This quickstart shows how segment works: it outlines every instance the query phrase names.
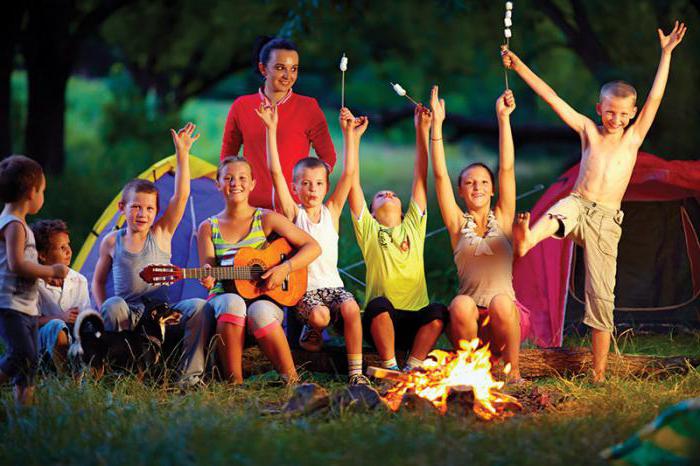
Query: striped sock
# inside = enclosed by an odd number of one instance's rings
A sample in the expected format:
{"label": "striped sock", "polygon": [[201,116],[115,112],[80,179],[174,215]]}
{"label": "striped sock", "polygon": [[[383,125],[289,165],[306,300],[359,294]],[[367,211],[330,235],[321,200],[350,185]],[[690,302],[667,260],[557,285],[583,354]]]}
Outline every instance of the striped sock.
{"label": "striped sock", "polygon": [[382,361],[382,367],[386,369],[393,370],[398,370],[399,368],[395,357],[390,358],[392,359]]}
{"label": "striped sock", "polygon": [[361,353],[359,354],[347,354],[348,370],[348,375],[351,376],[358,374],[362,374],[362,370],[363,358]]}
{"label": "striped sock", "polygon": [[405,371],[409,371],[415,368],[421,367],[424,361],[424,360],[419,359],[412,356],[409,356],[409,357],[404,368]]}

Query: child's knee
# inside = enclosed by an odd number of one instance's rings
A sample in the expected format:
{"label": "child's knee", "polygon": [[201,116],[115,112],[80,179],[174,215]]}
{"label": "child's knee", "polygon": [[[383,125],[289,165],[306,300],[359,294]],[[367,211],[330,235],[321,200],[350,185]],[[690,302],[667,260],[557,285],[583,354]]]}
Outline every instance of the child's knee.
{"label": "child's knee", "polygon": [[276,305],[269,301],[256,301],[249,306],[248,311],[248,323],[255,338],[259,339],[264,337],[275,327],[282,324],[283,318],[283,311]]}
{"label": "child's knee", "polygon": [[478,309],[474,300],[469,295],[457,295],[451,302],[448,308],[450,322],[457,324],[462,324],[470,322],[476,322],[479,316]]}
{"label": "child's knee", "polygon": [[360,309],[358,303],[353,299],[349,299],[340,304],[340,311],[341,315],[346,322],[352,322],[360,319],[361,317]]}
{"label": "child's knee", "polygon": [[225,293],[210,300],[209,304],[215,317],[217,324],[227,323],[239,326],[245,326],[247,311],[247,307],[245,301],[238,295],[230,293]]}
{"label": "child's knee", "polygon": [[309,319],[308,320],[310,325],[316,328],[324,328],[328,326],[330,322],[330,310],[325,306],[318,306],[313,308],[309,315]]}
{"label": "child's knee", "polygon": [[506,295],[500,294],[493,297],[489,305],[488,313],[490,318],[495,321],[502,322],[509,322],[515,319],[515,315],[516,309],[511,298]]}
{"label": "child's knee", "polygon": [[113,296],[104,301],[100,310],[100,313],[105,323],[106,330],[115,330],[119,322],[130,320],[130,310],[128,305],[124,299],[117,296]]}

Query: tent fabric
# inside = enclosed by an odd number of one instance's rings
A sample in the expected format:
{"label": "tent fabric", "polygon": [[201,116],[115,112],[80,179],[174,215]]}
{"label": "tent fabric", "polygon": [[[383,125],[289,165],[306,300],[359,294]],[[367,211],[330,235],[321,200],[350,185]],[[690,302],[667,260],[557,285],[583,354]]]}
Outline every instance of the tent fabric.
{"label": "tent fabric", "polygon": [[[183,218],[175,232],[172,242],[172,263],[181,267],[199,267],[196,239],[196,234],[199,223],[224,208],[224,201],[215,186],[216,166],[210,163],[190,155],[191,191]],[[118,204],[122,195],[121,190],[106,208],[89,233],[72,266],[91,281],[99,254],[99,246],[106,235],[122,226],[125,218],[118,212]],[[159,211],[163,213],[174,191],[174,175],[176,164],[175,155],[164,158],[136,177],[153,181],[159,190]],[[174,302],[191,297],[206,297],[206,291],[197,281],[185,280],[170,286],[169,299]],[[113,295],[113,284],[110,272],[107,283],[107,296]]]}
{"label": "tent fabric", "polygon": [[[573,241],[550,238],[538,244],[525,256],[516,260],[514,264],[514,286],[518,300],[530,309],[530,339],[538,345],[544,347],[562,346],[564,320],[574,247]],[[635,167],[623,201],[651,202],[656,201],[677,201],[689,198],[700,200],[700,161],[667,161],[647,153],[639,152]],[[578,176],[579,164],[576,164],[562,175],[544,194],[532,209],[531,223],[537,221],[550,207],[570,193]],[[700,267],[700,247],[697,243],[697,233],[685,214],[682,227],[688,240],[688,258],[690,262],[694,284],[700,283]],[[625,226],[623,221],[623,236],[625,233]]]}

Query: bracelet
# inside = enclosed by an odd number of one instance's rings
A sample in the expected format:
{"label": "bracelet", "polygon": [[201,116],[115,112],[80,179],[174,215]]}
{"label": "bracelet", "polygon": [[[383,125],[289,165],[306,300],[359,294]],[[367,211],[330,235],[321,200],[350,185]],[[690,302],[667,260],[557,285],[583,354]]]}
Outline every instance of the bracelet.
{"label": "bracelet", "polygon": [[440,138],[431,138],[432,141],[439,141],[443,139],[442,137]]}

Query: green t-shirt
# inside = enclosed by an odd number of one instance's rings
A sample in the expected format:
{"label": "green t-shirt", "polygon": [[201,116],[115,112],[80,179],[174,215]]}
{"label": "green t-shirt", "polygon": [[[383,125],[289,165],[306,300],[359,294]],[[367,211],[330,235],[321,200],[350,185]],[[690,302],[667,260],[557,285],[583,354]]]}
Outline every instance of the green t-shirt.
{"label": "green t-shirt", "polygon": [[429,304],[423,258],[427,219],[427,213],[421,213],[417,203],[412,198],[407,212],[401,224],[392,228],[383,227],[369,212],[365,203],[358,218],[352,215],[353,225],[356,238],[366,264],[366,290],[365,305],[374,298],[382,296],[387,298],[398,310],[417,311]]}

